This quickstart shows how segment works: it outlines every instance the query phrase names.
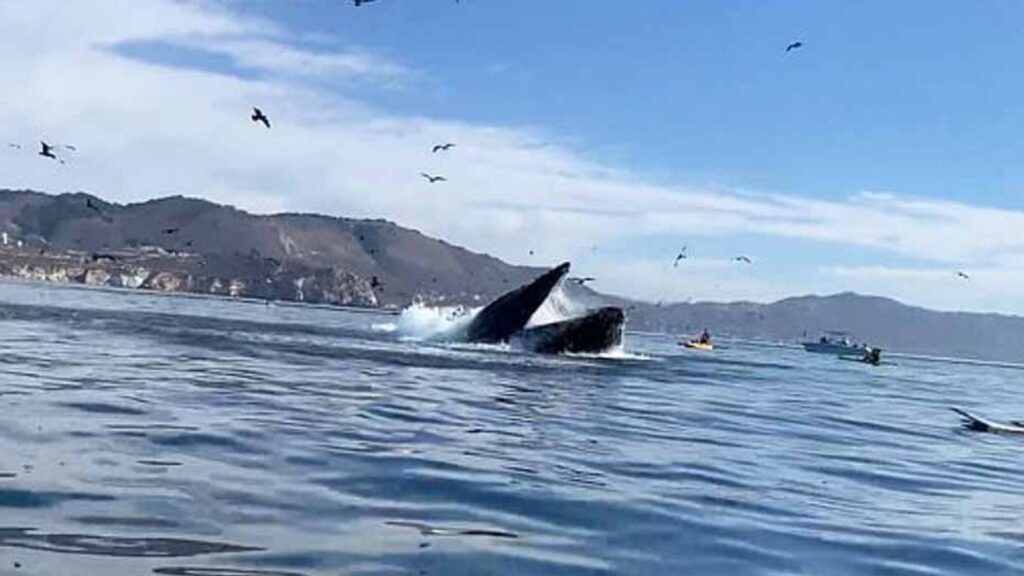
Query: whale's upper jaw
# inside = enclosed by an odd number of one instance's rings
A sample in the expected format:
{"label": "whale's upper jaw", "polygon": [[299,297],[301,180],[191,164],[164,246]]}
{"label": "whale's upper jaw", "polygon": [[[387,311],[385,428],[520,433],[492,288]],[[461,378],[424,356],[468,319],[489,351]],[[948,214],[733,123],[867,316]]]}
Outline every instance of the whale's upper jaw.
{"label": "whale's upper jaw", "polygon": [[476,314],[465,331],[464,337],[466,341],[490,343],[505,342],[514,334],[525,327],[530,318],[548,297],[550,293],[568,273],[570,269],[570,262],[565,262],[543,274],[532,282],[505,294],[493,301]]}

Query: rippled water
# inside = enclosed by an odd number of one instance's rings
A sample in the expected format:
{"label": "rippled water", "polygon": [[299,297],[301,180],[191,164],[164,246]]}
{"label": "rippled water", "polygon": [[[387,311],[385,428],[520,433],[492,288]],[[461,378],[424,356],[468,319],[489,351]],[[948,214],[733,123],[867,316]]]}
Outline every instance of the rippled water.
{"label": "rippled water", "polygon": [[2,285],[0,300],[0,574],[217,576],[353,574],[998,574],[1024,571],[1024,439],[960,432],[948,405],[971,407],[995,417],[1024,416],[1024,401],[1016,390],[1024,372],[1006,368],[911,361],[875,368],[795,351],[732,345],[710,354],[685,353],[670,338],[630,335],[627,345],[638,359],[541,358],[507,351],[409,342],[373,328],[381,316],[317,309],[36,286]]}

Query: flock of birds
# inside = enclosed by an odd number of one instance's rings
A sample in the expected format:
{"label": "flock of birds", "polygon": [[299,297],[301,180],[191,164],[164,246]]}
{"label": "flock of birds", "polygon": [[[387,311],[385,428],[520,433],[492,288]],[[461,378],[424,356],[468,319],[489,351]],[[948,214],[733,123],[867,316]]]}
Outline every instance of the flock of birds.
{"label": "flock of birds", "polygon": [[[688,259],[688,246],[684,245],[680,251],[676,256],[673,263],[673,267],[678,267],[681,261]],[[731,261],[748,264],[754,263],[750,257],[743,255],[738,255],[731,258]]]}
{"label": "flock of birds", "polygon": [[[59,148],[68,151],[73,152],[77,152],[77,147],[69,144],[57,145],[50,144],[45,141],[40,141],[40,148],[37,155],[56,161],[62,165],[66,165],[66,160],[58,155],[55,151]],[[23,145],[16,143],[8,143],[8,147],[13,149],[20,150],[24,149]]]}
{"label": "flock of birds", "polygon": [[[66,160],[54,153],[58,147],[41,140],[38,154],[43,157],[57,161],[62,165],[66,164]],[[258,107],[253,107],[250,117],[253,123],[262,124],[268,131],[272,126],[269,117]],[[447,177],[425,172],[420,172],[420,176],[430,184],[436,184],[448,181]],[[451,141],[434,145],[431,150],[433,154],[449,151],[457,145]],[[688,258],[688,247],[684,245],[673,261],[673,268],[677,268],[681,262]],[[799,40],[786,45],[785,53],[804,48],[804,44]],[[749,257],[744,255],[738,255],[731,258],[731,261],[746,264],[752,264],[753,260]],[[581,286],[588,282],[596,280],[592,277],[571,279]],[[87,207],[104,217],[100,208],[87,199]],[[359,7],[377,0],[353,0],[354,7]],[[963,271],[957,271],[956,276],[965,281],[970,280],[970,276]],[[73,152],[77,151],[77,147],[67,144],[58,146],[65,150]],[[24,147],[20,144],[9,142],[9,147],[20,150]],[[533,257],[534,251],[530,250],[529,254]]]}
{"label": "flock of birds", "polygon": [[[258,107],[253,107],[250,118],[255,123],[262,124],[266,129],[271,129],[271,123],[267,115]],[[432,175],[426,172],[422,172],[419,174],[431,184],[448,181],[446,177],[438,175]],[[447,152],[456,146],[456,143],[447,142],[442,144],[437,144],[432,147],[432,153]],[[45,153],[49,149],[45,143],[43,143]],[[364,2],[373,0],[356,0]]]}
{"label": "flock of birds", "polygon": [[[673,267],[678,267],[681,261],[688,259],[688,248],[685,244],[676,256],[673,263]],[[738,255],[731,258],[731,261],[747,264],[751,264],[753,263],[752,259],[744,255]],[[972,278],[965,272],[961,270],[956,271],[956,276],[963,280],[969,280]]]}

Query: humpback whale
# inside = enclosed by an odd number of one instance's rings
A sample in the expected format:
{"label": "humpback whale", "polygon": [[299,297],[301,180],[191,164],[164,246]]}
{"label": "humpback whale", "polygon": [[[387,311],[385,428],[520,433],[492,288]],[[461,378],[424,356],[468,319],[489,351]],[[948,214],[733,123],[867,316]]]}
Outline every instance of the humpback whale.
{"label": "humpback whale", "polygon": [[496,343],[512,342],[524,349],[540,353],[556,354],[566,352],[602,352],[621,343],[625,314],[621,308],[607,307],[588,312],[583,316],[549,324],[526,328],[529,320],[547,299],[552,291],[569,272],[570,264],[566,262],[550,270],[528,284],[502,295],[479,311],[461,333],[461,339],[469,342]]}

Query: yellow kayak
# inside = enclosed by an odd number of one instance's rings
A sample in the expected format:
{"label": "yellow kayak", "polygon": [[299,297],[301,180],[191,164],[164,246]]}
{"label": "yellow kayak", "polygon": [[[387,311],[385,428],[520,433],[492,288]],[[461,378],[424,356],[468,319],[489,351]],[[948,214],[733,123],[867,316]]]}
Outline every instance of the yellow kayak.
{"label": "yellow kayak", "polygon": [[710,351],[714,350],[714,345],[711,343],[702,343],[698,341],[691,340],[681,344],[686,348],[705,351]]}

